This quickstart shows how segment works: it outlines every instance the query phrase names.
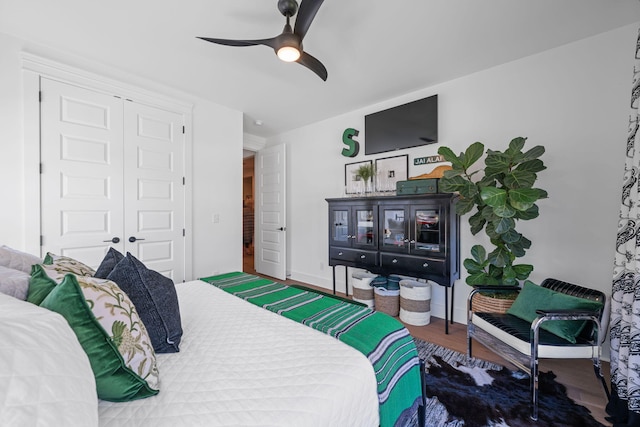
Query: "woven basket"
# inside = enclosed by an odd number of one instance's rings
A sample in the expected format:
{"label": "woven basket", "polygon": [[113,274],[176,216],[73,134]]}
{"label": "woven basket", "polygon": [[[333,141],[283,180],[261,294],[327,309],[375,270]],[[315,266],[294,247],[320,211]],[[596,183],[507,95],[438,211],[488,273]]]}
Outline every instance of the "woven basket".
{"label": "woven basket", "polygon": [[386,290],[382,288],[375,288],[374,292],[375,308],[376,310],[384,313],[394,317],[398,317],[400,308],[400,290]]}
{"label": "woven basket", "polygon": [[504,299],[487,296],[481,293],[477,293],[473,296],[472,303],[472,311],[480,313],[480,312],[495,313],[506,313],[513,303],[515,299]]}

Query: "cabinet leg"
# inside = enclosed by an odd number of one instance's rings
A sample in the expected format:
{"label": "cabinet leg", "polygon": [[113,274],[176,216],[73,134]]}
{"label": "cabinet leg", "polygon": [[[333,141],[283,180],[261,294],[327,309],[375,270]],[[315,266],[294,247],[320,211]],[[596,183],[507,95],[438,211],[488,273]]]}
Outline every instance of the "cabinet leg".
{"label": "cabinet leg", "polygon": [[349,295],[348,282],[348,266],[345,266],[345,289],[346,297],[350,296]]}
{"label": "cabinet leg", "polygon": [[451,287],[451,300],[450,313],[450,323],[453,324],[454,322],[454,284],[452,284]]}
{"label": "cabinet leg", "polygon": [[332,270],[333,284],[333,293],[335,296],[336,292],[336,285],[335,266],[332,266]]}
{"label": "cabinet leg", "polygon": [[449,288],[445,286],[445,334],[448,334],[449,330],[449,314],[448,295],[448,290]]}

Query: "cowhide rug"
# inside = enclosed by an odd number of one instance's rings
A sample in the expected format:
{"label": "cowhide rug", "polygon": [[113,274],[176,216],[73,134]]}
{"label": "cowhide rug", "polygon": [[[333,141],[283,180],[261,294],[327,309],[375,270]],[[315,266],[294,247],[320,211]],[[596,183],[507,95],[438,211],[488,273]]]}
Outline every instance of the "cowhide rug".
{"label": "cowhide rug", "polygon": [[[539,419],[536,423],[530,420],[530,408],[529,377],[523,373],[511,371],[499,365],[477,359],[467,360],[466,355],[429,343],[416,339],[416,344],[421,358],[426,362],[427,368],[426,383],[427,393],[426,426],[469,427],[492,426],[507,427],[535,426],[544,427],[589,427],[594,426],[603,427],[591,415],[587,409],[577,404],[567,397],[565,387],[554,380],[555,376],[552,372],[539,374]],[[417,426],[417,417],[413,418],[411,426]]]}

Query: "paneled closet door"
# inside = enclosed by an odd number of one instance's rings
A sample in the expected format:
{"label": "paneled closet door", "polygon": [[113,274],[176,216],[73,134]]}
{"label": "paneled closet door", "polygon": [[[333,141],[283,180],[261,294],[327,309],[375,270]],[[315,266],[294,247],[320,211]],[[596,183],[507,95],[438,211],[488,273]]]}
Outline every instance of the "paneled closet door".
{"label": "paneled closet door", "polygon": [[184,153],[183,119],[182,115],[124,100],[120,98],[48,79],[42,79],[41,126],[41,158],[43,164],[41,178],[42,211],[41,215],[42,253],[50,252],[70,256],[94,267],[99,265],[110,245],[123,253],[130,252],[152,269],[160,272],[177,281],[184,281],[184,187],[183,183]]}
{"label": "paneled closet door", "polygon": [[184,277],[184,186],[183,182],[184,152],[183,115],[131,102],[125,100],[124,107],[124,169],[125,243],[131,253],[135,255],[149,267],[175,280],[183,281]]}
{"label": "paneled closet door", "polygon": [[123,182],[123,140],[122,99],[52,80],[41,79],[41,218],[42,256],[48,252],[69,256],[95,267],[99,265],[109,246],[113,246],[120,251],[124,251]]}

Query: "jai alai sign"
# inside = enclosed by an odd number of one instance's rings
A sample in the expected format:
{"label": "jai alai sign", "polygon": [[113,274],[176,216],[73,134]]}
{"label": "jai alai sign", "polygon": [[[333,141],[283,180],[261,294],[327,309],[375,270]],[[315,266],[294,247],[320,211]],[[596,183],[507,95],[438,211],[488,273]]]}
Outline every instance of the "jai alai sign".
{"label": "jai alai sign", "polygon": [[414,158],[414,165],[423,165],[436,163],[445,162],[445,160],[443,156],[439,155],[433,155],[435,156],[421,157]]}

